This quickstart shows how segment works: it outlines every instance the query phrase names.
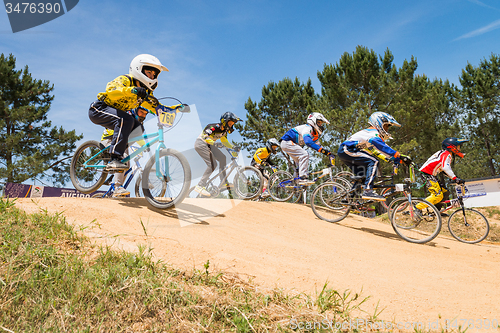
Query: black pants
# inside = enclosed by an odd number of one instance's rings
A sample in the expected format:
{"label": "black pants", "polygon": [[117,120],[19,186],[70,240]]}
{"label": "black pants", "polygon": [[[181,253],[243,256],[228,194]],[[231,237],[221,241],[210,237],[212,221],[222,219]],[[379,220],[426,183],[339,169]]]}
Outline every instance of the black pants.
{"label": "black pants", "polygon": [[89,117],[92,122],[106,128],[114,130],[113,137],[111,141],[110,154],[123,155],[127,148],[128,144],[128,137],[133,130],[142,125],[140,122],[131,115],[125,111],[119,110],[112,107],[101,101],[97,100],[90,105],[89,112]]}

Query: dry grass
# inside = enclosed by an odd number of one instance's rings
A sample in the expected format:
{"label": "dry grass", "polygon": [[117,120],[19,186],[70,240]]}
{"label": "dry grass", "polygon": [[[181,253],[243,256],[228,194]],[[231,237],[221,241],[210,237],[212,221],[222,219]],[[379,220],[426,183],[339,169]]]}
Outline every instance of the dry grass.
{"label": "dry grass", "polygon": [[13,202],[0,199],[0,331],[25,332],[263,332],[293,332],[293,323],[317,323],[301,332],[328,332],[335,321],[350,321],[352,310],[358,311],[366,299],[357,293],[341,292],[328,288],[327,283],[317,295],[291,294],[278,289],[263,291],[233,275],[211,271],[209,261],[203,271],[182,272],[163,263],[153,261],[149,249],[142,248],[136,253],[117,252],[109,248],[96,247],[78,233],[58,214],[50,215],[46,212],[29,215],[15,208]]}

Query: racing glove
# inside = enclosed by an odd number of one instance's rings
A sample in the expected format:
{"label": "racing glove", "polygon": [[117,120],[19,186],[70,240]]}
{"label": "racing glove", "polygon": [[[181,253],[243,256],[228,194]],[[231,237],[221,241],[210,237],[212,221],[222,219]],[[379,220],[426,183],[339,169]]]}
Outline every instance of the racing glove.
{"label": "racing glove", "polygon": [[214,147],[219,148],[223,148],[224,146],[222,142],[215,142],[213,145]]}
{"label": "racing glove", "polygon": [[137,95],[139,98],[144,99],[148,96],[148,93],[146,89],[142,87],[136,87],[132,89],[131,92]]}
{"label": "racing glove", "polygon": [[320,147],[318,151],[326,156],[330,156],[331,154],[331,152],[329,150],[322,147]]}
{"label": "racing glove", "polygon": [[403,164],[408,166],[409,165],[412,163],[412,159],[409,156],[403,155],[400,156],[401,161]]}

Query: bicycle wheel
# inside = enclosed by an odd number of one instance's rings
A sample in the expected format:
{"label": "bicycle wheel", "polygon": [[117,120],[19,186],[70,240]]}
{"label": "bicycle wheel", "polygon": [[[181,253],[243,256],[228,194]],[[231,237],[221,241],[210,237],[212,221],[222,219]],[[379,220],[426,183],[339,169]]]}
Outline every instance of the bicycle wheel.
{"label": "bicycle wheel", "polygon": [[143,193],[141,183],[142,185],[142,176],[140,173],[137,177],[135,184],[135,196],[138,197],[143,197],[144,195]]}
{"label": "bicycle wheel", "polygon": [[[178,151],[169,148],[161,150],[159,154],[159,165],[156,165],[155,155],[151,157],[145,166],[142,177],[142,190],[147,201],[151,205],[156,208],[163,209],[169,208],[181,202],[187,196],[191,182],[191,170],[188,162],[184,156]],[[157,169],[161,173],[161,179],[157,175]]]}
{"label": "bicycle wheel", "polygon": [[402,202],[406,203],[397,208],[400,210],[404,210],[407,207],[408,203],[408,199],[405,197],[397,197],[392,200],[388,206],[387,213],[389,218],[391,218],[393,209],[400,203]]}
{"label": "bicycle wheel", "polygon": [[489,224],[486,218],[483,214],[476,210],[468,208],[465,208],[463,212],[461,208],[457,210],[449,217],[448,224],[448,228],[452,236],[456,239],[462,242],[471,244],[480,242],[488,236],[489,230]]}
{"label": "bicycle wheel", "polygon": [[[276,172],[269,178],[269,182],[268,189],[270,195],[275,201],[282,202],[290,200],[294,195],[296,191],[293,184],[293,179],[291,174],[286,171],[281,170]],[[303,191],[298,191],[301,193]]]}
{"label": "bicycle wheel", "polygon": [[[101,149],[98,142],[94,140],[91,140],[84,143],[78,147],[71,161],[70,170],[70,177],[75,189],[85,194],[91,193],[99,189],[106,180],[107,172],[102,171],[105,168],[84,167],[84,163],[88,161],[93,156],[97,154]],[[99,155],[89,164],[94,165],[105,165],[103,160]]]}
{"label": "bicycle wheel", "polygon": [[333,182],[326,182],[317,187],[314,191],[311,197],[311,207],[315,215],[319,218],[328,222],[338,222],[344,219],[348,215],[351,208],[349,196],[349,190],[344,187],[341,183]]}
{"label": "bicycle wheel", "polygon": [[[407,198],[401,201],[391,210],[392,214],[390,217],[392,226],[397,235],[409,242],[416,243],[425,243],[430,241],[436,237],[440,232],[442,223],[440,214],[438,209],[429,202],[423,199],[411,199],[411,205]],[[417,205],[426,207],[421,210],[417,209]]]}
{"label": "bicycle wheel", "polygon": [[237,171],[235,176],[233,182],[237,196],[244,200],[249,200],[259,196],[262,191],[264,182],[261,174],[259,170],[254,167],[250,166],[245,166]]}
{"label": "bicycle wheel", "polygon": [[[138,197],[144,197],[144,194],[142,188],[142,174],[138,174],[135,185],[135,196]],[[165,182],[162,182],[162,189],[159,196],[162,197],[163,197],[166,191],[167,187]],[[150,190],[153,190],[154,188],[155,187],[151,184],[149,184],[150,188]],[[156,174],[156,168],[155,168],[151,170],[151,172]]]}

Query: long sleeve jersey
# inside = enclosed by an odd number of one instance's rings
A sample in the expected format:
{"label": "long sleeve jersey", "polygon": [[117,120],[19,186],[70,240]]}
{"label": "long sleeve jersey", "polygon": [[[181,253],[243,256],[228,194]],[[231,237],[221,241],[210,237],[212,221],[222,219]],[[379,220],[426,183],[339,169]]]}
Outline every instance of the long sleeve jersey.
{"label": "long sleeve jersey", "polygon": [[394,159],[398,155],[397,151],[393,149],[389,146],[379,137],[379,132],[375,129],[369,128],[358,132],[354,134],[340,145],[339,152],[343,151],[344,146],[351,151],[358,151],[363,150],[369,154],[378,157],[382,158],[383,155],[388,159]]}
{"label": "long sleeve jersey", "polygon": [[317,143],[319,138],[319,134],[313,129],[313,127],[308,124],[303,124],[305,125],[300,125],[293,128],[289,130],[285,133],[281,139],[285,141],[291,141],[303,147],[305,145],[319,152],[322,147],[321,145]]}
{"label": "long sleeve jersey", "polygon": [[253,160],[259,165],[265,162],[271,165],[273,165],[275,164],[271,161],[270,156],[271,155],[267,148],[268,147],[262,147],[257,149],[253,156]]}
{"label": "long sleeve jersey", "polygon": [[213,123],[206,126],[202,132],[199,137],[207,143],[207,144],[212,145],[219,139],[224,145],[229,148],[233,148],[233,145],[227,140],[228,129],[226,128],[223,129],[221,123]]}
{"label": "long sleeve jersey", "polygon": [[[127,111],[135,108],[139,106],[137,95],[131,92],[134,88],[139,86],[138,81],[129,75],[122,75],[107,84],[105,92],[102,92],[97,95],[97,99],[116,109],[123,111]],[[140,105],[152,113],[157,114],[155,109],[147,100]]]}
{"label": "long sleeve jersey", "polygon": [[449,151],[443,150],[438,151],[429,158],[419,170],[429,175],[435,176],[441,172],[444,172],[447,176],[453,180],[457,178],[453,171],[451,167],[452,155]]}

